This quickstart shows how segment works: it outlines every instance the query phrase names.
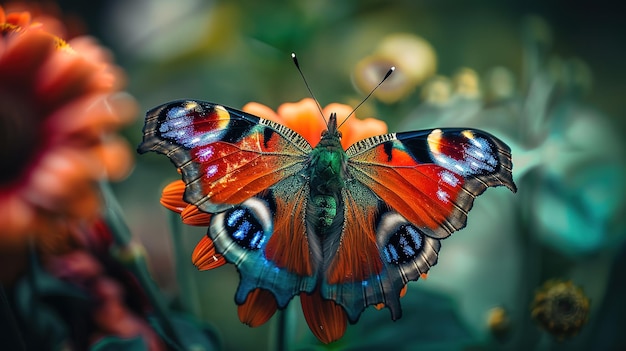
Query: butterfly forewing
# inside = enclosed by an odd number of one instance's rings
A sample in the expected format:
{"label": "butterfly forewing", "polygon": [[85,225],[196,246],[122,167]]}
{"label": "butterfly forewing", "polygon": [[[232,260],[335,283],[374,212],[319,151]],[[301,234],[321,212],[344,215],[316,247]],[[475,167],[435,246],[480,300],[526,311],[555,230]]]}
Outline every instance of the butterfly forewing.
{"label": "butterfly forewing", "polygon": [[196,101],[176,101],[158,107],[148,112],[144,129],[144,140],[139,148],[139,152],[155,151],[167,155],[181,171],[186,185],[185,200],[208,212],[219,212],[238,204],[303,169],[307,153],[311,151],[311,147],[306,140],[290,129],[277,123],[254,116],[241,111],[206,102]]}
{"label": "butterfly forewing", "polygon": [[506,186],[515,192],[515,186],[512,180],[510,150],[504,143],[486,132],[468,129],[433,129],[421,131],[389,134],[366,139],[356,143],[347,150],[348,158],[348,176],[372,190],[390,206],[412,223],[422,229],[427,235],[437,238],[444,238],[465,226],[468,212],[471,208],[474,199],[490,186]]}

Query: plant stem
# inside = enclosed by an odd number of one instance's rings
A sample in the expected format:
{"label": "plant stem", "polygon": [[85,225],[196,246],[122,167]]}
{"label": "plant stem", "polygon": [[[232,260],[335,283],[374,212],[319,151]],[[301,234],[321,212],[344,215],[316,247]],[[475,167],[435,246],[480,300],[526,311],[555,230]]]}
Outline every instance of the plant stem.
{"label": "plant stem", "polygon": [[171,238],[174,248],[173,252],[175,265],[176,275],[180,288],[179,294],[182,307],[185,311],[194,315],[199,315],[201,308],[198,299],[196,286],[194,281],[190,276],[188,268],[190,264],[189,254],[186,254],[184,250],[184,240],[180,239],[183,237],[183,228],[179,214],[168,210],[168,220],[171,233]]}
{"label": "plant stem", "polygon": [[275,322],[273,326],[274,328],[273,339],[270,340],[270,349],[273,349],[277,351],[285,351],[289,350],[290,344],[290,338],[293,333],[294,312],[292,308],[293,300],[284,310],[278,310]]}
{"label": "plant stem", "polygon": [[276,351],[286,351],[286,342],[287,344],[286,336],[287,316],[287,312],[288,311],[284,310],[279,312],[278,316],[276,338]]}
{"label": "plant stem", "polygon": [[109,185],[105,183],[100,183],[100,187],[105,201],[106,209],[104,218],[113,236],[117,259],[133,273],[144,290],[154,310],[154,312],[164,333],[175,345],[182,346],[181,341],[174,328],[165,303],[156,285],[152,279],[147,268],[145,257],[145,251],[140,244],[132,241],[132,236],[128,227],[123,218],[121,209],[111,190]]}

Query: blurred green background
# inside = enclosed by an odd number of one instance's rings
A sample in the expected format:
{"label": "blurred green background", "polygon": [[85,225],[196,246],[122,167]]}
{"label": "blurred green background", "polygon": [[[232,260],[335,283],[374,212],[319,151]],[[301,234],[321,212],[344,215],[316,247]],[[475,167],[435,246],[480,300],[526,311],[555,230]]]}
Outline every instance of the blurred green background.
{"label": "blurred green background", "polygon": [[[625,80],[622,12],[610,1],[389,1],[204,1],[194,0],[58,1],[65,14],[77,17],[87,33],[95,36],[115,54],[116,62],[126,70],[129,92],[136,97],[143,111],[176,98],[191,98],[211,101],[237,108],[252,100],[275,108],[284,102],[297,101],[309,95],[288,54],[296,51],[311,86],[322,106],[335,101],[354,105],[365,95],[353,85],[359,62],[374,53],[389,34],[409,33],[427,40],[436,54],[436,74],[443,83],[443,99],[432,98],[436,91],[422,79],[400,101],[385,103],[372,97],[357,114],[363,117],[374,116],[388,122],[391,131],[442,126],[468,126],[488,129],[512,145],[519,193],[513,196],[503,189],[490,190],[476,201],[466,229],[443,243],[439,265],[432,269],[428,280],[412,284],[403,302],[404,318],[392,323],[387,312],[368,309],[359,324],[350,327],[345,337],[331,348],[376,349],[385,345],[401,349],[585,349],[624,345],[624,337],[615,331],[625,328],[624,304],[615,297],[626,290],[611,274],[624,265],[624,135],[626,131],[623,98]],[[272,333],[272,322],[253,330],[239,323],[233,298],[239,277],[232,265],[209,272],[197,272],[191,264],[191,251],[205,230],[201,228],[183,228],[183,236],[172,238],[166,210],[159,205],[160,190],[179,175],[166,158],[151,154],[137,157],[135,171],[126,181],[113,185],[133,232],[148,250],[153,277],[174,305],[213,325],[221,333],[225,350],[264,349]],[[592,318],[579,337],[559,343],[543,332],[530,319],[530,306],[535,290],[548,278],[572,279],[592,300]],[[297,303],[287,311],[293,315],[293,344],[300,348],[319,347],[307,329]],[[511,322],[501,339],[486,322],[493,307],[504,307]],[[469,68],[475,82],[474,95],[463,93],[457,79],[461,68]],[[141,141],[142,116],[125,134],[134,147]],[[497,66],[503,73],[504,89],[491,79]]]}

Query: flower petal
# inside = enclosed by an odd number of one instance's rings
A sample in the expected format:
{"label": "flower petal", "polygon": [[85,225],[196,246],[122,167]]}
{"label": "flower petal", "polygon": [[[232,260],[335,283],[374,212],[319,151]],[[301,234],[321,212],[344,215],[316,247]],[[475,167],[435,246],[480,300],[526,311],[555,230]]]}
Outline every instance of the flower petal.
{"label": "flower petal", "polygon": [[198,207],[193,205],[188,205],[181,213],[182,220],[184,224],[195,226],[209,226],[211,219],[211,215],[198,209]]}
{"label": "flower petal", "polygon": [[[327,117],[332,113],[336,113],[339,126],[343,121],[347,118],[354,109],[350,106],[345,104],[337,103],[332,103],[323,108],[324,116]],[[355,116],[351,116],[348,121],[352,121]],[[345,122],[348,123],[350,122]]]}
{"label": "flower petal", "polygon": [[[120,69],[113,65],[106,50],[91,41],[91,48],[86,44],[89,40],[77,40],[73,49],[57,35],[65,32],[60,21],[36,15],[31,20],[31,12],[12,12],[0,6],[0,97],[5,111],[21,113],[4,113],[2,127],[9,126],[9,132],[17,136],[4,142],[20,151],[16,160],[5,160],[5,164],[15,168],[16,177],[9,175],[0,180],[0,216],[4,231],[11,233],[14,244],[34,238],[38,249],[45,254],[47,249],[62,247],[64,242],[70,243],[70,238],[62,239],[95,219],[101,204],[97,180],[119,180],[128,173],[132,165],[132,158],[127,143],[112,134],[121,126],[129,123],[137,110],[132,99],[114,101],[122,82]],[[17,145],[11,140],[21,140],[22,144]],[[7,150],[10,155],[17,154],[11,149]],[[25,124],[26,128],[12,128]],[[23,239],[14,241],[19,234]]]}
{"label": "flower petal", "polygon": [[213,242],[208,236],[204,236],[196,246],[192,255],[192,261],[195,266],[201,271],[213,269],[221,266],[227,263],[222,255],[217,253],[214,246]]}
{"label": "flower petal", "polygon": [[79,151],[68,147],[64,147],[48,153],[33,172],[30,181],[30,186],[24,190],[23,196],[32,203],[48,211],[59,213],[67,212],[68,215],[78,217],[85,216],[91,218],[96,212],[99,207],[96,192],[96,184],[93,178],[84,176],[91,174],[94,161]]}
{"label": "flower petal", "polygon": [[7,45],[3,53],[0,57],[0,75],[5,82],[22,82],[27,84],[33,81],[38,74],[42,64],[54,49],[55,45],[53,36],[41,31],[30,30],[19,34],[20,36],[7,41]]}
{"label": "flower petal", "polygon": [[243,111],[254,115],[259,117],[283,124],[284,122],[281,116],[276,113],[270,108],[262,104],[254,102],[250,102],[243,107]]}
{"label": "flower petal", "polygon": [[238,306],[238,315],[241,322],[251,327],[256,327],[265,323],[273,316],[277,309],[277,303],[272,293],[263,289],[258,288],[251,291],[248,295],[245,302],[241,305]]}
{"label": "flower petal", "polygon": [[74,52],[67,50],[61,50],[52,55],[42,67],[42,74],[36,82],[37,84],[36,90],[37,98],[48,105],[56,105],[61,106],[89,91],[89,85],[94,75],[97,75],[96,69],[94,65],[88,62]]}
{"label": "flower petal", "polygon": [[317,289],[311,294],[301,294],[300,297],[302,307],[305,318],[310,329],[317,338],[324,343],[329,343],[341,338],[345,332],[347,327],[347,315],[341,306],[330,300],[323,299]]}
{"label": "flower petal", "polygon": [[98,174],[96,179],[108,179],[114,181],[119,181],[126,177],[130,172],[134,163],[134,158],[130,152],[130,148],[127,141],[118,136],[110,136],[99,145],[92,149],[102,168],[102,173]]}
{"label": "flower petal", "polygon": [[29,238],[22,233],[29,233],[36,215],[33,207],[16,194],[9,193],[7,194],[0,194],[0,223],[2,223],[2,235],[0,235],[0,247],[6,248],[19,247],[26,243]]}
{"label": "flower petal", "polygon": [[30,24],[31,20],[31,16],[29,12],[23,11],[25,12],[19,12],[9,13],[6,17],[6,22],[9,23],[16,25],[20,27],[26,27]]}
{"label": "flower petal", "polygon": [[302,136],[314,147],[320,141],[322,132],[327,129],[316,103],[312,98],[305,98],[298,102],[294,103],[285,103],[279,106],[278,111],[277,111],[283,120],[284,125],[294,130]]}
{"label": "flower petal", "polygon": [[181,213],[189,204],[183,200],[183,196],[185,188],[185,183],[181,180],[177,180],[170,183],[164,187],[162,191],[162,195],[160,201],[161,205],[174,212]]}
{"label": "flower petal", "polygon": [[369,118],[361,120],[355,117],[351,117],[340,129],[343,136],[341,141],[343,149],[347,149],[351,145],[360,140],[385,133],[387,132],[387,126],[385,122],[374,118]]}
{"label": "flower petal", "polygon": [[69,137],[89,140],[98,139],[103,135],[105,135],[120,127],[131,123],[136,116],[137,110],[137,105],[134,99],[125,93],[117,93],[113,94],[91,94],[73,101],[56,110],[49,118],[46,124],[47,131],[55,137],[52,141],[62,141]]}

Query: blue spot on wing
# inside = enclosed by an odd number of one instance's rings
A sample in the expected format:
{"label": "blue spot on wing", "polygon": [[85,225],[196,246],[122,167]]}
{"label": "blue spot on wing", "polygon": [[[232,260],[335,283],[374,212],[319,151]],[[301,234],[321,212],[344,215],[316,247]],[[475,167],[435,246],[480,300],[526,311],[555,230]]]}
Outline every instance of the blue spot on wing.
{"label": "blue spot on wing", "polygon": [[[246,237],[251,228],[251,223],[246,221],[240,224],[232,235],[234,239],[244,240]],[[251,243],[250,241],[250,246],[252,247]]]}
{"label": "blue spot on wing", "polygon": [[228,214],[227,222],[228,226],[233,227],[240,218],[245,214],[245,210],[240,208],[231,212],[229,216]]}

